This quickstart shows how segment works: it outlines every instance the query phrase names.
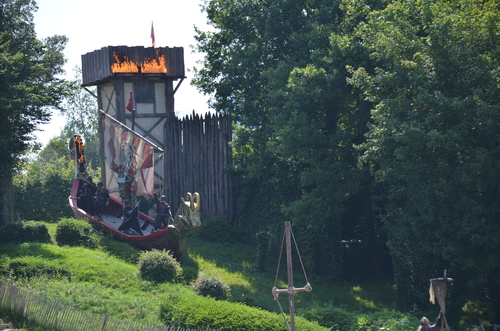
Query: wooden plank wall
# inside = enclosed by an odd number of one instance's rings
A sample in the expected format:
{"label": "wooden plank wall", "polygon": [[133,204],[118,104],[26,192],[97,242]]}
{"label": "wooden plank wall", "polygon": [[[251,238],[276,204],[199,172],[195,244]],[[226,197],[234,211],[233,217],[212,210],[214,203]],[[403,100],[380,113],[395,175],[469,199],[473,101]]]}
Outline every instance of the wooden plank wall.
{"label": "wooden plank wall", "polygon": [[230,143],[232,138],[232,129],[230,121],[220,115],[207,113],[205,116],[193,113],[182,118],[168,119],[165,125],[165,154],[164,158],[166,186],[164,191],[171,206],[174,214],[187,192],[198,192],[200,196],[202,218],[218,217],[225,218],[232,218],[234,214],[234,194],[231,180],[227,170],[232,163],[232,156]]}

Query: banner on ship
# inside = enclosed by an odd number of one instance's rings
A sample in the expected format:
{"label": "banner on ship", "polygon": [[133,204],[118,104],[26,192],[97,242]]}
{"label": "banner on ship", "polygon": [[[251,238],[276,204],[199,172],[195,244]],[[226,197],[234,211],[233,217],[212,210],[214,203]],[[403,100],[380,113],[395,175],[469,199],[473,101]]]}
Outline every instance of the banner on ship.
{"label": "banner on ship", "polygon": [[130,181],[131,193],[135,196],[153,195],[154,191],[154,164],[153,160],[154,154],[154,147],[139,136],[121,124],[112,120],[106,116],[102,115],[102,125],[104,137],[104,145],[106,162],[118,183],[126,181]]}

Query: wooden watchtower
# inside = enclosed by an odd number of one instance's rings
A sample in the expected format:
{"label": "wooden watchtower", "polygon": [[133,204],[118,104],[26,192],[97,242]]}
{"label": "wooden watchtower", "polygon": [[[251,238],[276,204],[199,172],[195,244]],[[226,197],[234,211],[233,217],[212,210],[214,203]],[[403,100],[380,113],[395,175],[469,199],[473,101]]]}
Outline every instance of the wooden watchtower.
{"label": "wooden watchtower", "polygon": [[[231,163],[229,142],[231,138],[231,125],[221,117],[209,115],[205,118],[195,115],[181,119],[176,118],[174,97],[176,92],[185,78],[184,53],[182,47],[146,47],[110,46],[82,55],[83,86],[97,86],[98,108],[123,123],[165,151],[164,158],[155,162],[155,188],[163,190],[172,206],[176,208],[186,192],[199,192],[202,199],[202,217],[232,217],[233,209],[232,187],[225,170]],[[130,97],[132,91],[135,112],[130,112],[125,108]],[[103,181],[110,175],[103,170]]]}

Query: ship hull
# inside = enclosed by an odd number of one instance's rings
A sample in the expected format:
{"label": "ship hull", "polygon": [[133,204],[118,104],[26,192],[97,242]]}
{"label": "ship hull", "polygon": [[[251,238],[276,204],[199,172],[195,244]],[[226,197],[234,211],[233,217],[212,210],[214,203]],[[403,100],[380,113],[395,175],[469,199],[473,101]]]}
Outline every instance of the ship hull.
{"label": "ship hull", "polygon": [[171,231],[175,232],[176,229],[171,226],[154,231],[154,219],[146,214],[139,212],[139,222],[144,235],[132,234],[128,232],[123,232],[117,229],[123,224],[122,212],[123,214],[123,203],[111,196],[109,205],[105,207],[103,211],[102,220],[95,217],[95,216],[79,207],[79,197],[83,184],[83,180],[78,179],[74,179],[69,202],[72,210],[76,218],[86,220],[98,226],[104,231],[113,235],[118,240],[128,243],[137,248],[149,250],[153,249],[166,250],[170,250],[178,260],[183,252],[176,245],[175,240],[169,239],[168,232]]}

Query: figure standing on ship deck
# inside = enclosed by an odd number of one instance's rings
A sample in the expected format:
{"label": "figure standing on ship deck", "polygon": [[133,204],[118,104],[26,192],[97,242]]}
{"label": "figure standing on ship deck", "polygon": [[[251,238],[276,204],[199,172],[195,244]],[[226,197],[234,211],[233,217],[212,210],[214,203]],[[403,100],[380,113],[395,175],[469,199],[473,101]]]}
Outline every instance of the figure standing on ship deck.
{"label": "figure standing on ship deck", "polygon": [[104,187],[102,182],[97,183],[96,199],[96,203],[95,214],[96,218],[100,221],[102,221],[102,217],[104,208],[109,205],[110,198],[109,193],[109,191]]}
{"label": "figure standing on ship deck", "polygon": [[129,229],[133,229],[135,231],[140,235],[144,235],[141,229],[140,224],[138,220],[138,204],[134,207],[132,207],[131,201],[132,200],[128,199],[125,201],[125,205],[123,209],[123,215],[124,221],[122,225],[120,226],[118,230],[127,233]]}
{"label": "figure standing on ship deck", "polygon": [[85,211],[90,214],[94,214],[94,198],[96,191],[96,186],[93,182],[92,180],[92,176],[88,176],[86,180],[84,180],[84,184],[82,186],[82,191],[79,197],[77,198],[79,198],[81,202],[79,206],[81,208]]}
{"label": "figure standing on ship deck", "polygon": [[160,229],[163,225],[164,227],[168,227],[169,223],[171,223],[173,218],[172,219],[171,209],[169,205],[166,201],[166,196],[164,195],[163,194],[159,200],[156,194],[154,196],[157,204],[156,213],[156,217],[154,223],[154,228],[155,230]]}

